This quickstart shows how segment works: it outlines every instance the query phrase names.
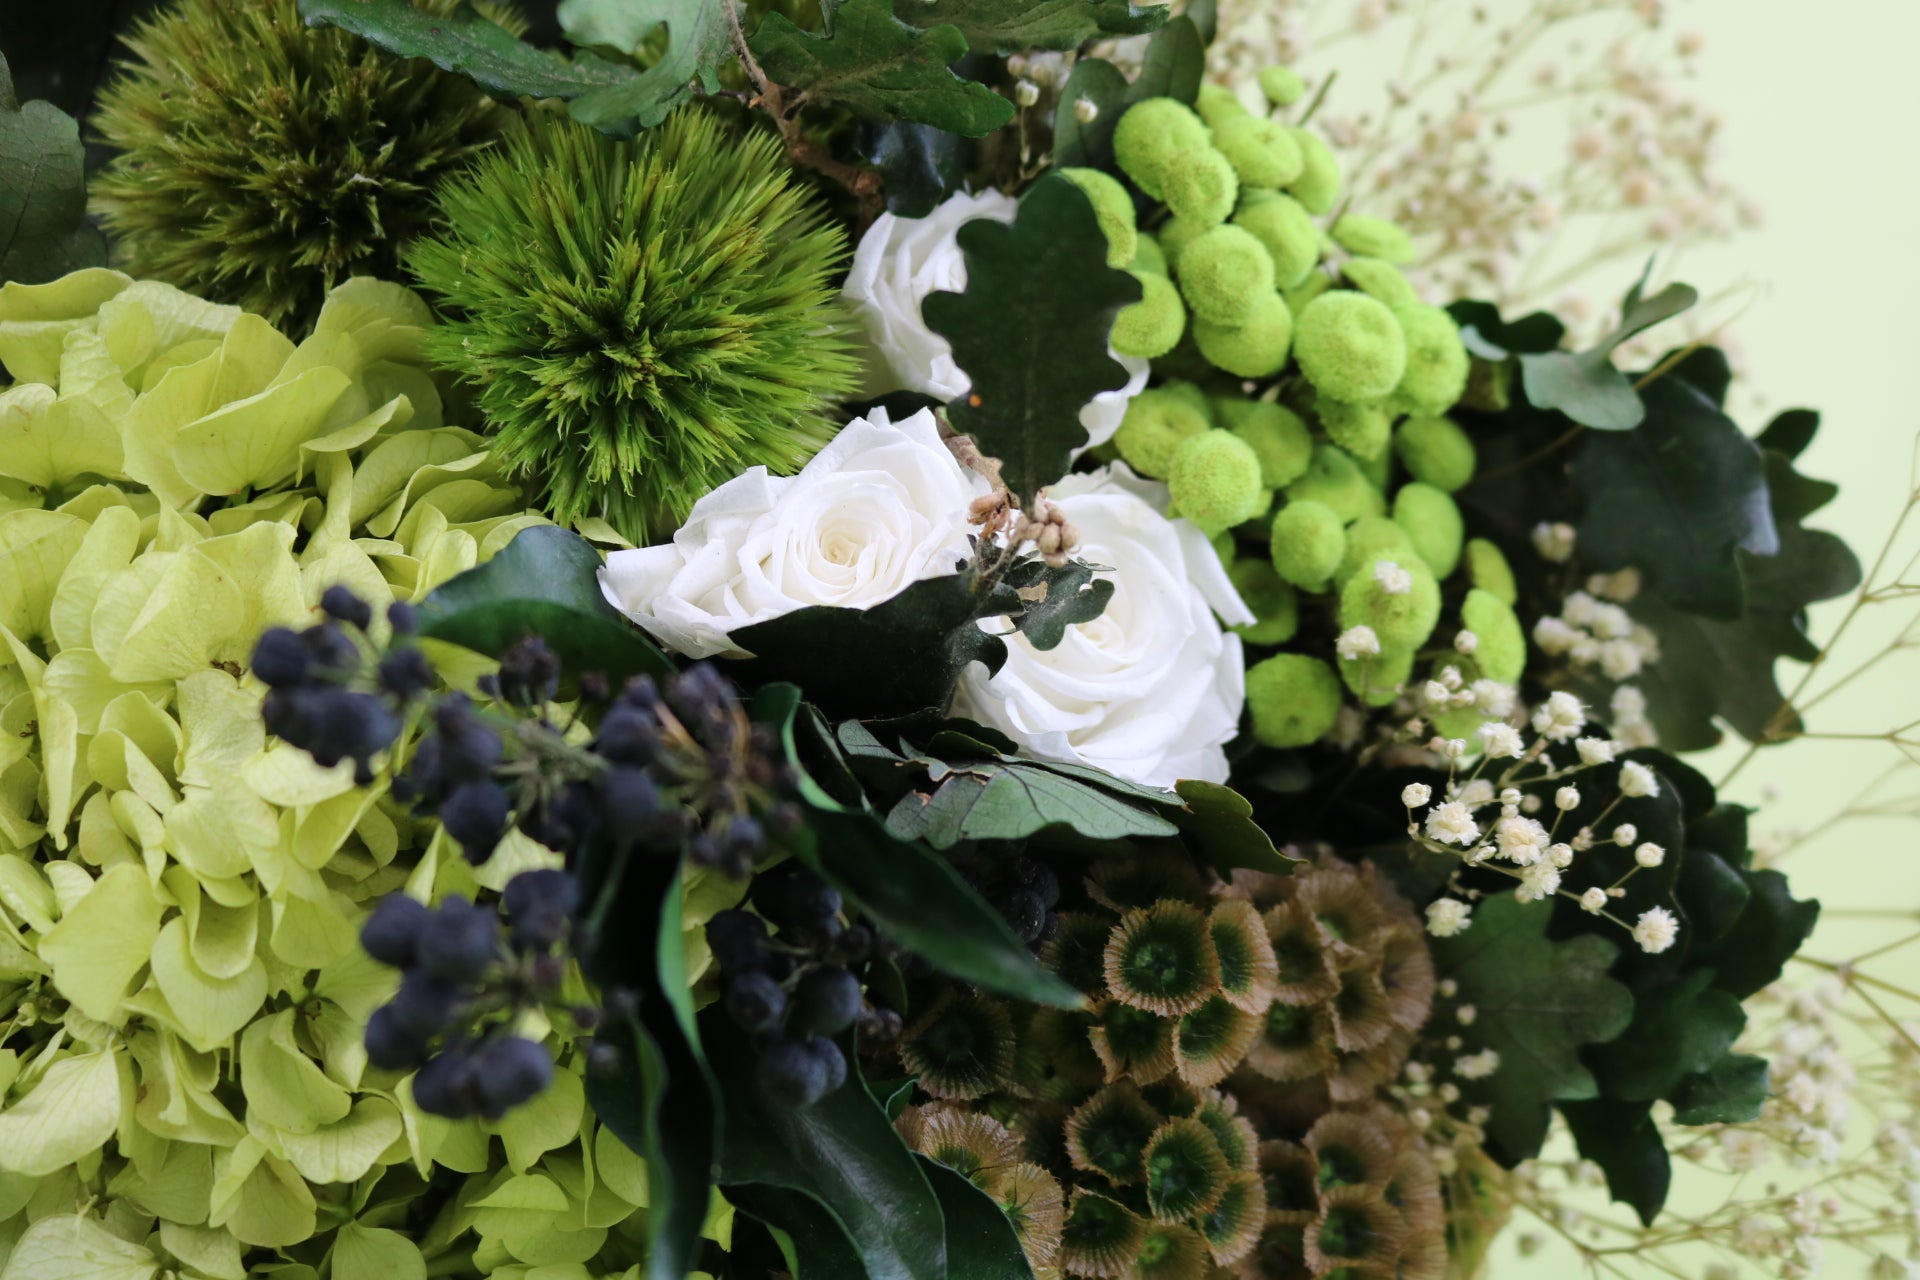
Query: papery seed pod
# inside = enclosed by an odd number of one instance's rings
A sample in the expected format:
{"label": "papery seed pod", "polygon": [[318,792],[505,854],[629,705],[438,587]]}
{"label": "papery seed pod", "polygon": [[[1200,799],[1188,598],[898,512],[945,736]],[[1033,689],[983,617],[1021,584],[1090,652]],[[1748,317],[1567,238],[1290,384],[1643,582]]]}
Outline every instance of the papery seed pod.
{"label": "papery seed pod", "polygon": [[1207,1127],[1194,1119],[1176,1119],[1167,1122],[1150,1137],[1143,1156],[1148,1207],[1157,1221],[1176,1224],[1206,1213],[1221,1201],[1232,1174],[1226,1159]]}
{"label": "papery seed pod", "polygon": [[1250,1014],[1264,1014],[1278,984],[1278,965],[1272,944],[1258,910],[1250,901],[1238,898],[1225,898],[1215,904],[1209,919],[1209,931],[1219,960],[1221,996]]}
{"label": "papery seed pod", "polygon": [[1408,1031],[1415,1031],[1424,1026],[1430,1014],[1436,979],[1431,954],[1422,935],[1417,929],[1394,928],[1387,931],[1382,944],[1379,975],[1388,1000],[1389,1015],[1395,1024]]}
{"label": "papery seed pod", "polygon": [[1208,895],[1198,871],[1184,859],[1169,857],[1115,858],[1101,862],[1085,877],[1084,886],[1088,895],[1103,906],[1122,914],[1134,908],[1149,907],[1162,900],[1173,899],[1197,905],[1207,901]]}
{"label": "papery seed pod", "polygon": [[1164,1016],[1183,1014],[1199,1006],[1219,989],[1220,970],[1205,916],[1197,908],[1175,900],[1165,900],[1129,911],[1111,933],[1104,958],[1108,989],[1117,1001]]}
{"label": "papery seed pod", "polygon": [[1173,1072],[1175,1065],[1173,1026],[1171,1020],[1117,1001],[1110,1001],[1097,1008],[1095,1024],[1089,1029],[1089,1040],[1110,1081],[1128,1077],[1141,1084],[1157,1080]]}
{"label": "papery seed pod", "polygon": [[903,1066],[919,1079],[920,1086],[935,1097],[965,1100],[981,1097],[1001,1086],[1008,1079],[1013,1065],[1014,1039],[1010,1017],[1002,1005],[985,997],[954,994],[941,999],[904,1034],[900,1049]]}
{"label": "papery seed pod", "polygon": [[1148,1229],[1129,1279],[1137,1277],[1141,1280],[1204,1280],[1210,1270],[1209,1252],[1202,1237],[1190,1226],[1154,1222]]}
{"label": "papery seed pod", "polygon": [[1320,1118],[1306,1136],[1302,1145],[1315,1156],[1317,1181],[1323,1191],[1340,1186],[1363,1185],[1384,1189],[1395,1167],[1396,1145],[1382,1116],[1371,1108],[1360,1110],[1335,1110]]}
{"label": "papery seed pod", "polygon": [[1119,1186],[1137,1182],[1145,1175],[1142,1161],[1149,1142],[1164,1121],[1164,1116],[1144,1099],[1134,1085],[1124,1082],[1106,1087],[1075,1109],[1066,1121],[1065,1132],[1068,1157],[1076,1169],[1100,1174]]}
{"label": "papery seed pod", "polygon": [[1276,960],[1275,1002],[1303,1007],[1322,1003],[1338,991],[1338,980],[1319,928],[1304,903],[1286,902],[1266,910],[1263,919]]}
{"label": "papery seed pod", "polygon": [[1232,1094],[1210,1091],[1202,1096],[1192,1115],[1209,1129],[1235,1172],[1253,1173],[1258,1169],[1259,1151],[1259,1137],[1252,1123],[1238,1112],[1238,1105]]}
{"label": "papery seed pod", "polygon": [[1362,1053],[1377,1047],[1386,1041],[1397,1027],[1391,1016],[1391,1004],[1377,972],[1373,968],[1356,965],[1340,973],[1341,988],[1329,1004],[1336,1046],[1344,1053]]}
{"label": "papery seed pod", "polygon": [[1335,1066],[1337,1059],[1331,1043],[1330,1022],[1324,1011],[1304,1009],[1276,1002],[1269,1009],[1259,1034],[1247,1050],[1246,1063],[1253,1071],[1267,1079],[1282,1083],[1320,1076]]}
{"label": "papery seed pod", "polygon": [[1016,1056],[1012,1088],[1023,1095],[1038,1098],[1077,1098],[1104,1082],[1107,1073],[1091,1042],[1090,1033],[1096,1021],[1087,1011],[1045,1008],[1036,1010],[1016,1035]]}
{"label": "papery seed pod", "polygon": [[1084,912],[1060,912],[1054,930],[1042,946],[1040,957],[1046,968],[1083,993],[1092,996],[1103,996],[1107,992],[1104,955],[1112,926],[1112,918]]}
{"label": "papery seed pod", "polygon": [[1175,1068],[1182,1080],[1199,1087],[1211,1086],[1224,1079],[1246,1056],[1248,1050],[1261,1033],[1263,1018],[1235,1005],[1221,996],[1214,996],[1179,1020],[1174,1034]]}
{"label": "papery seed pod", "polygon": [[1018,1139],[1002,1124],[988,1115],[939,1104],[908,1109],[916,1118],[902,1133],[914,1150],[984,1186],[985,1174],[1018,1162],[1022,1153]]}
{"label": "papery seed pod", "polygon": [[1085,1190],[1075,1190],[1066,1213],[1057,1260],[1062,1269],[1069,1274],[1103,1280],[1115,1280],[1125,1274],[1145,1240],[1147,1224],[1139,1216],[1112,1198]]}
{"label": "papery seed pod", "polygon": [[1234,1175],[1217,1205],[1198,1219],[1198,1230],[1206,1242],[1216,1265],[1227,1266],[1239,1261],[1253,1250],[1259,1239],[1267,1218],[1267,1200],[1264,1186],[1258,1174],[1248,1172]]}
{"label": "papery seed pod", "polygon": [[1405,1243],[1405,1230],[1393,1209],[1385,1203],[1377,1190],[1363,1186],[1340,1186],[1323,1193],[1321,1210],[1303,1231],[1306,1259],[1317,1275],[1325,1275],[1339,1267],[1385,1270],[1390,1267]]}
{"label": "papery seed pod", "polygon": [[1065,1216],[1064,1193],[1058,1180],[1036,1163],[1020,1163],[993,1170],[985,1177],[984,1190],[999,1206],[1013,1228],[1030,1265],[1037,1270],[1050,1266],[1059,1252]]}

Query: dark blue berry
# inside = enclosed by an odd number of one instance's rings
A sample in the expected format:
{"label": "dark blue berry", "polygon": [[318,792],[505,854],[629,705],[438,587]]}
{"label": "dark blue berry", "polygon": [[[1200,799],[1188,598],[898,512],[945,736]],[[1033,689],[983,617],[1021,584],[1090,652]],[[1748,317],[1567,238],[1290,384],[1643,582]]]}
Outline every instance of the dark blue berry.
{"label": "dark blue berry", "polygon": [[389,1004],[375,1010],[367,1022],[364,1038],[368,1063],[378,1070],[403,1071],[417,1067],[427,1058],[432,1036],[407,1018],[404,1012]]}
{"label": "dark blue berry", "polygon": [[836,1087],[836,1064],[839,1082],[844,1082],[846,1065],[838,1047],[825,1040],[778,1038],[767,1044],[761,1053],[757,1069],[757,1076],[763,1090],[778,1104],[794,1110],[812,1105]]}
{"label": "dark blue berry", "polygon": [[688,723],[709,722],[724,716],[736,695],[733,687],[713,664],[702,662],[688,668],[670,679],[666,684],[665,701]]}
{"label": "dark blue berry", "polygon": [[454,1022],[462,994],[458,987],[422,969],[414,968],[405,973],[395,997],[386,1007],[394,1010],[412,1026],[429,1036],[444,1032]]}
{"label": "dark blue berry", "polygon": [[529,1101],[546,1087],[553,1075],[553,1060],[546,1047],[525,1038],[509,1036],[484,1045],[472,1055],[471,1064],[481,1115],[495,1120],[511,1108]]}
{"label": "dark blue berry", "polygon": [[465,1118],[476,1114],[479,1108],[477,1081],[472,1060],[463,1049],[449,1049],[429,1059],[415,1076],[412,1085],[414,1100],[422,1111],[453,1119]]}
{"label": "dark blue berry", "polygon": [[449,983],[470,983],[479,981],[497,958],[497,916],[492,910],[476,906],[460,896],[451,896],[443,902],[422,931],[418,952],[419,962],[427,972]]}
{"label": "dark blue berry", "polygon": [[464,694],[454,693],[441,700],[435,711],[435,725],[440,742],[439,761],[441,772],[449,782],[486,779],[501,758],[504,748],[498,733],[480,719]]}
{"label": "dark blue berry", "polygon": [[393,634],[400,637],[410,637],[418,631],[418,614],[412,605],[397,601],[389,606],[386,614],[389,625]]}
{"label": "dark blue berry", "polygon": [[862,990],[859,982],[851,972],[839,966],[816,967],[804,974],[796,985],[792,1002],[792,1028],[797,1033],[831,1036],[836,1035],[850,1026],[859,1014],[862,1003]]}
{"label": "dark blue berry", "polygon": [[731,1019],[743,1030],[753,1034],[770,1033],[780,1029],[786,1014],[788,1000],[780,984],[766,973],[749,971],[735,975],[728,983],[726,993],[726,1009]]}
{"label": "dark blue berry", "polygon": [[755,881],[752,892],[752,902],[764,917],[778,925],[807,931],[820,929],[841,910],[842,902],[840,893],[811,872],[799,871],[790,874],[761,877]]}
{"label": "dark blue berry", "polygon": [[512,704],[530,707],[543,705],[553,699],[557,694],[562,665],[559,657],[541,638],[534,636],[515,643],[501,656],[497,679],[503,698]]}
{"label": "dark blue berry", "polygon": [[568,784],[560,793],[527,812],[521,823],[522,829],[532,838],[552,850],[565,854],[575,850],[598,830],[600,823],[598,802],[591,784],[580,782]]}
{"label": "dark blue berry", "polygon": [[414,964],[419,936],[431,914],[427,907],[402,893],[395,892],[388,895],[375,905],[361,931],[362,946],[376,960],[396,968],[407,968]]}
{"label": "dark blue berry", "polygon": [[332,767],[347,759],[363,761],[390,745],[399,733],[400,722],[379,698],[372,695],[323,686],[273,689],[263,703],[262,714],[268,730],[310,754],[322,767]]}
{"label": "dark blue berry", "polygon": [[579,886],[574,877],[562,870],[540,869],[517,874],[506,884],[503,899],[514,943],[524,948],[539,949],[549,948],[563,939],[579,902]]}
{"label": "dark blue berry", "polygon": [[264,632],[255,646],[251,664],[254,674],[270,687],[281,688],[296,685],[305,680],[309,672],[310,659],[308,650],[298,633],[283,627],[273,627]]}
{"label": "dark blue berry", "polygon": [[511,802],[504,788],[491,780],[468,781],[456,787],[439,806],[438,815],[447,833],[460,844],[467,860],[477,865],[489,860],[505,833],[511,810]]}
{"label": "dark blue berry", "polygon": [[1039,895],[1028,889],[1014,889],[1002,895],[996,903],[997,908],[1017,936],[1024,942],[1031,943],[1039,938],[1044,928],[1047,910]]}
{"label": "dark blue berry", "polygon": [[364,630],[371,624],[372,612],[369,604],[358,596],[349,588],[340,583],[325,588],[320,601],[321,610],[332,618]]}
{"label": "dark blue berry", "polygon": [[662,807],[659,789],[653,777],[645,769],[623,765],[608,769],[598,780],[600,805],[607,827],[615,838],[624,841],[646,838],[656,825]]}
{"label": "dark blue berry", "polygon": [[378,668],[378,676],[381,687],[391,694],[404,700],[416,697],[431,689],[436,679],[436,673],[432,664],[420,650],[409,646],[392,650],[381,659]]}
{"label": "dark blue berry", "polygon": [[769,939],[765,922],[758,916],[744,910],[731,909],[718,912],[706,923],[705,934],[709,947],[723,971],[740,972],[763,967],[761,961],[768,953],[767,946]]}
{"label": "dark blue berry", "polygon": [[1052,867],[1042,861],[1026,857],[1018,857],[1010,861],[1008,868],[1010,878],[1019,886],[1031,890],[1041,901],[1043,906],[1050,909],[1058,903],[1061,891],[1059,880]]}
{"label": "dark blue berry", "polygon": [[766,838],[765,830],[757,820],[747,815],[739,815],[730,820],[725,830],[724,839],[729,853],[738,858],[748,860],[758,856],[764,849]]}
{"label": "dark blue berry", "polygon": [[360,649],[339,627],[331,623],[323,623],[300,633],[313,666],[318,672],[338,678],[350,675],[358,671],[362,657]]}
{"label": "dark blue berry", "polygon": [[613,763],[640,766],[653,762],[659,748],[661,731],[659,723],[650,707],[638,707],[622,701],[614,706],[601,721],[594,748],[601,756]]}

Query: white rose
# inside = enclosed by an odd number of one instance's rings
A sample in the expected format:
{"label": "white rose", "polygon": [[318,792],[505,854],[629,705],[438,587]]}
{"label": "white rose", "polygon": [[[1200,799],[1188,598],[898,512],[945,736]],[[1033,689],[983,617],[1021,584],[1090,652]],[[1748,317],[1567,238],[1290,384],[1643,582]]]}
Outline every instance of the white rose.
{"label": "white rose", "polygon": [[667,647],[692,658],[753,656],[729,639],[732,631],[809,606],[869,607],[883,602],[918,580],[948,574],[968,552],[968,507],[990,489],[985,479],[963,468],[941,440],[933,415],[924,410],[894,425],[883,409],[850,423],[794,477],[774,477],[763,467],[753,468],[700,498],[670,544],[611,553],[600,577],[606,598]]}
{"label": "white rose", "polygon": [[1100,618],[1068,628],[1062,643],[1043,653],[1022,636],[1008,636],[1008,661],[991,679],[977,662],[963,674],[954,712],[1001,729],[1037,757],[1092,766],[1141,784],[1169,788],[1180,778],[1224,782],[1228,774],[1224,745],[1236,735],[1244,697],[1244,668],[1239,637],[1224,632],[1215,614],[1236,626],[1254,621],[1205,536],[1190,522],[1165,518],[1166,489],[1119,466],[1062,480],[1047,493],[1081,534],[1080,557],[1112,568],[1113,594]]}
{"label": "white rose", "polygon": [[[861,317],[877,360],[886,368],[874,393],[906,388],[949,403],[971,390],[970,377],[956,364],[949,342],[926,325],[920,306],[932,292],[964,292],[968,273],[956,236],[963,223],[984,217],[1011,223],[1018,201],[991,188],[977,195],[956,192],[925,218],[909,219],[883,213],[873,224],[859,243],[843,294]],[[1131,378],[1124,388],[1098,394],[1081,410],[1080,421],[1089,434],[1087,448],[1107,442],[1117,430],[1131,398],[1144,388],[1150,372],[1147,360],[1114,354]]]}

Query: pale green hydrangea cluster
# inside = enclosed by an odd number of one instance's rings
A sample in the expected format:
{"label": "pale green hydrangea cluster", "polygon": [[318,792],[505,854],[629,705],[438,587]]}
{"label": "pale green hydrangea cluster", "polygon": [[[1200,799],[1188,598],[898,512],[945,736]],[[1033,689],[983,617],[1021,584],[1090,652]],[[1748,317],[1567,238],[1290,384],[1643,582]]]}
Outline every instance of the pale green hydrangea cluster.
{"label": "pale green hydrangea cluster", "polygon": [[[549,1027],[563,1066],[552,1089],[498,1123],[451,1122],[417,1110],[405,1079],[368,1068],[362,1028],[396,980],[358,948],[358,927],[375,898],[402,889],[423,899],[501,887],[511,873],[558,857],[519,836],[476,871],[438,831],[388,794],[266,739],[259,712],[263,690],[244,668],[264,626],[307,623],[324,587],[342,582],[372,601],[415,600],[537,523],[471,432],[454,425],[417,352],[431,313],[406,289],[365,279],[333,291],[310,337],[297,345],[257,316],[101,269],[40,286],[0,286],[0,362],[14,381],[0,395],[0,878],[0,1088],[0,1278],[46,1277],[387,1280],[431,1274],[578,1280],[629,1273],[644,1255],[645,1168],[585,1108],[582,1052]],[[695,888],[705,914],[730,903],[719,885]]]}
{"label": "pale green hydrangea cluster", "polygon": [[[1246,688],[1256,736],[1269,747],[1304,747],[1330,733],[1349,694],[1370,708],[1392,704],[1423,665],[1464,689],[1481,680],[1511,686],[1525,662],[1512,573],[1493,542],[1468,538],[1453,494],[1472,480],[1477,460],[1471,438],[1448,414],[1466,390],[1472,363],[1450,315],[1422,301],[1401,269],[1417,256],[1411,237],[1391,222],[1343,211],[1339,163],[1317,133],[1249,110],[1236,95],[1210,84],[1192,107],[1167,97],[1130,106],[1113,133],[1116,162],[1135,189],[1165,209],[1142,213],[1125,184],[1106,174],[1076,178],[1093,199],[1115,256],[1128,245],[1144,299],[1121,313],[1112,335],[1116,351],[1151,358],[1165,381],[1133,398],[1111,449],[1137,472],[1167,482],[1173,510],[1213,537],[1257,623],[1239,631],[1254,652],[1291,647],[1252,663]],[[1469,737],[1486,709],[1461,697],[1435,723]],[[1298,99],[1298,77],[1275,73],[1261,82],[1276,113]]]}

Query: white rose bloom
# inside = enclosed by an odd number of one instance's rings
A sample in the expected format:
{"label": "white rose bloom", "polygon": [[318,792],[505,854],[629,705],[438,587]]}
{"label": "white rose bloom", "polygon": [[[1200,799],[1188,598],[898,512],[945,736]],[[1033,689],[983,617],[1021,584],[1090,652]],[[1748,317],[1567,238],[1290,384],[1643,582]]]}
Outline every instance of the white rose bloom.
{"label": "white rose bloom", "polygon": [[985,479],[963,468],[941,440],[933,415],[924,410],[894,425],[883,409],[850,423],[794,477],[776,477],[757,466],[700,498],[670,544],[611,553],[600,577],[606,598],[668,648],[692,658],[752,656],[730,639],[732,631],[810,606],[869,607],[886,601],[918,580],[950,573],[968,553],[968,505],[990,491]]}
{"label": "white rose bloom", "polygon": [[1166,489],[1120,466],[1066,478],[1047,492],[1080,534],[1079,555],[1090,563],[1112,567],[1113,594],[1100,618],[1068,628],[1062,643],[1043,653],[1017,634],[1008,638],[1009,659],[991,679],[980,664],[972,664],[962,676],[954,712],[999,728],[1037,757],[1092,766],[1141,784],[1169,788],[1181,778],[1224,782],[1229,772],[1224,747],[1236,734],[1244,698],[1244,667],[1239,638],[1225,632],[1215,615],[1234,626],[1253,620],[1203,533],[1190,523],[1165,518]]}
{"label": "white rose bloom", "polygon": [[[925,218],[910,219],[882,213],[861,239],[843,293],[863,322],[886,384],[871,387],[875,393],[904,388],[951,402],[971,390],[970,377],[955,362],[949,342],[926,325],[920,306],[932,292],[963,292],[968,276],[956,235],[963,223],[984,217],[1011,223],[1018,203],[1014,198],[990,189],[979,194],[955,193]],[[1087,448],[1104,443],[1117,432],[1130,399],[1144,388],[1150,374],[1147,360],[1114,354],[1131,377],[1125,388],[1098,394],[1081,410],[1080,421],[1089,434]]]}

